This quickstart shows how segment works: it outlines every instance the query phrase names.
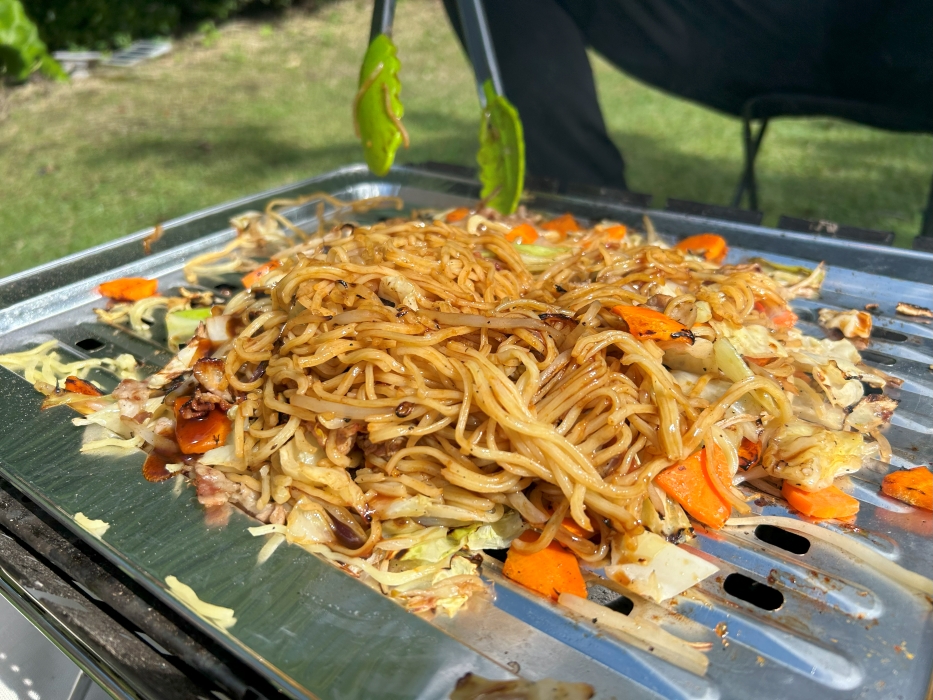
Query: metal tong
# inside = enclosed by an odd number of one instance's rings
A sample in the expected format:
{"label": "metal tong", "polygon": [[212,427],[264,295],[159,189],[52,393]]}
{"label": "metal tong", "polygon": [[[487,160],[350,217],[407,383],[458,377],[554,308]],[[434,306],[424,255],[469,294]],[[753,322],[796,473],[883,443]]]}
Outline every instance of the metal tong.
{"label": "metal tong", "polygon": [[504,91],[484,9],[481,0],[458,0],[457,4],[467,50],[474,71],[480,102],[483,107],[487,107],[487,96],[484,87],[485,81],[490,80],[495,95],[504,96]]}
{"label": "metal tong", "polygon": [[382,33],[391,38],[396,4],[396,0],[375,0],[374,3],[370,35],[370,43]]}
{"label": "metal tong", "polygon": [[484,9],[481,0],[458,0],[457,4],[468,54],[473,67],[479,97],[483,112],[480,135],[480,147],[477,158],[480,169],[479,175],[482,185],[481,196],[490,206],[504,214],[510,214],[516,210],[523,189],[525,158],[523,128],[517,111],[506,98]]}

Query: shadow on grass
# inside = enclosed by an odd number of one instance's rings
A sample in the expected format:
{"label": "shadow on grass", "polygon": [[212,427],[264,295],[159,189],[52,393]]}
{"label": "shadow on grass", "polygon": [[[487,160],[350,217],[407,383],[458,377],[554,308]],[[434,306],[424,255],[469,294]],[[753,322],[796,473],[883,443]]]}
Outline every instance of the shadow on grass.
{"label": "shadow on grass", "polygon": [[[305,139],[292,140],[277,134],[271,126],[247,124],[234,126],[218,125],[211,127],[209,137],[183,133],[158,135],[150,134],[129,135],[111,143],[97,146],[83,158],[88,171],[113,167],[114,163],[129,164],[137,163],[147,168],[157,167],[167,178],[176,174],[189,180],[191,168],[202,169],[214,186],[241,189],[244,182],[273,178],[277,173],[316,172],[364,160],[362,147],[355,138],[336,140],[327,145],[309,145]],[[434,160],[457,163],[469,163],[474,160],[478,145],[476,124],[441,113],[423,112],[405,119],[415,139],[410,149],[400,149],[397,156],[399,162]]]}
{"label": "shadow on grass", "polygon": [[[855,138],[834,138],[807,144],[812,155],[790,172],[781,169],[781,165],[769,162],[765,151],[756,166],[760,208],[765,212],[765,225],[775,225],[780,214],[812,219],[829,219],[848,225],[898,231],[901,243],[917,234],[930,183],[933,139],[925,144],[914,136],[906,136],[922,147],[914,149],[909,141],[886,154],[879,153],[878,145]],[[642,135],[616,132],[612,135],[626,158],[629,187],[655,195],[653,205],[660,208],[669,197],[726,205],[730,203],[741,173],[741,155],[735,158],[702,156],[673,148],[670,142]]]}
{"label": "shadow on grass", "polygon": [[[781,214],[813,219],[831,219],[843,224],[897,231],[900,239],[916,234],[930,179],[929,158],[909,144],[879,155],[877,144],[854,138],[836,137],[809,144],[812,155],[791,173],[768,161],[766,151],[757,167],[760,203],[767,225],[775,225]],[[254,190],[363,160],[362,148],[353,137],[318,146],[287,139],[268,126],[251,124],[212,127],[208,138],[193,134],[132,135],[97,149],[85,159],[89,170],[110,167],[116,162],[161,170],[164,178],[192,181],[192,169],[201,170],[213,187],[244,193],[255,183]],[[687,153],[668,140],[617,131],[613,135],[627,161],[629,185],[634,189],[655,195],[654,206],[663,206],[668,196],[728,205],[741,171],[740,157],[712,157]],[[435,161],[473,165],[478,145],[476,122],[436,111],[421,111],[405,116],[413,140],[411,149],[398,151],[397,162]]]}

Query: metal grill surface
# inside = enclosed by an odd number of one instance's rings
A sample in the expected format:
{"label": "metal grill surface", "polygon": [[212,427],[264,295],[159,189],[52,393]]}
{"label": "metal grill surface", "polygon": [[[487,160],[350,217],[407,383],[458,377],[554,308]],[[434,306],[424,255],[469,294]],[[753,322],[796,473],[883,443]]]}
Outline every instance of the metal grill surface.
{"label": "metal grill surface", "polygon": [[[495,599],[473,604],[453,619],[421,620],[300,548],[284,547],[259,568],[254,562],[262,541],[247,534],[251,519],[233,511],[225,524],[208,521],[184,480],[155,485],[140,479],[141,455],[80,454],[81,431],[72,427],[67,409],[39,412],[40,396],[22,379],[0,368],[0,474],[140,584],[290,696],[333,698],[444,698],[467,670],[492,678],[524,677],[587,681],[596,687],[599,698],[640,699],[797,698],[926,698],[930,692],[933,640],[932,602],[817,538],[791,539],[786,531],[747,527],[699,532],[689,547],[720,567],[719,574],[662,606],[643,600],[607,582],[591,582],[590,598],[615,608],[627,597],[630,617],[649,619],[690,642],[712,642],[709,673],[702,679],[634,648],[503,579],[497,561],[488,559],[482,570],[495,589]],[[891,468],[927,464],[933,457],[933,324],[894,313],[898,301],[929,307],[933,304],[933,256],[664,212],[650,212],[659,231],[672,238],[708,230],[722,232],[731,242],[730,263],[760,255],[785,264],[830,263],[820,299],[794,302],[804,331],[818,337],[817,309],[877,306],[866,362],[904,381],[890,393],[901,402],[886,433],[894,449],[893,467],[873,461],[843,482],[843,488],[862,502],[856,530],[826,524],[912,571],[933,577],[933,516],[878,494],[881,479]],[[142,253],[146,231],[0,282],[0,352],[15,351],[55,338],[63,355],[76,358],[129,352],[151,370],[170,358],[165,348],[95,321],[96,285],[119,275],[157,276],[163,289],[182,285],[181,265],[193,255],[223,246],[234,235],[225,220],[246,209],[258,209],[269,199],[324,190],[348,201],[380,194],[401,196],[409,208],[446,207],[469,202],[478,192],[473,182],[402,167],[380,181],[355,165],[316,179],[169,222],[150,256]],[[189,584],[208,601],[235,609],[238,623],[226,633],[194,616],[167,594],[163,582],[170,574]],[[638,226],[644,210],[584,198],[538,195],[529,205],[593,219],[609,217]],[[112,524],[101,542],[75,526],[71,517],[79,511]],[[791,516],[780,500],[745,487],[758,496],[752,504],[757,514]],[[311,203],[289,213],[296,222],[313,225],[315,207]],[[740,597],[729,581],[747,582]],[[770,610],[776,592],[782,602]]]}

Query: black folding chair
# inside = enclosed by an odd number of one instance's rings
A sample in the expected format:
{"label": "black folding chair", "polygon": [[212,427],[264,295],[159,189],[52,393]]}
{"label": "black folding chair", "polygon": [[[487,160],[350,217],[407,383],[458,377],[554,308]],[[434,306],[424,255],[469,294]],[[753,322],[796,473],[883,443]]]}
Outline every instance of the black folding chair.
{"label": "black folding chair", "polygon": [[[933,115],[926,115],[894,109],[886,106],[832,98],[825,98],[806,95],[774,94],[755,97],[745,103],[742,111],[744,152],[744,168],[732,201],[732,207],[740,207],[744,196],[747,192],[749,209],[758,210],[758,200],[754,166],[769,120],[778,117],[808,117],[817,116],[838,118],[893,131],[924,133],[933,133]],[[923,215],[920,236],[933,236],[933,181]],[[759,122],[757,129],[752,128],[755,121]]]}

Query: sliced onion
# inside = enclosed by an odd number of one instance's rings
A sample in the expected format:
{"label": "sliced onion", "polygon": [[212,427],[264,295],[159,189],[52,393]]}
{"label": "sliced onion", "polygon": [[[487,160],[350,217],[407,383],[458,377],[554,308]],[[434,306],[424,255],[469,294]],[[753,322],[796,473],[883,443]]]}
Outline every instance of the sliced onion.
{"label": "sliced onion", "polygon": [[113,405],[113,399],[109,396],[96,397],[72,392],[60,392],[62,393],[48,395],[42,404],[41,409],[44,410],[51,407],[61,405],[68,405],[74,410],[82,415],[90,415],[109,406]]}
{"label": "sliced onion", "polygon": [[180,582],[176,577],[169,575],[165,579],[169,593],[201,617],[223,629],[227,629],[236,624],[235,610],[208,603],[200,599],[191,587]]}
{"label": "sliced onion", "polygon": [[248,532],[253,536],[263,536],[269,534],[285,534],[287,531],[287,526],[283,524],[266,524],[264,525],[247,528]]}
{"label": "sliced onion", "polygon": [[[716,493],[741,514],[746,515],[751,512],[750,506],[735,492],[730,484],[726,484],[720,479],[718,470],[711,465],[711,445],[707,444],[706,450],[707,454],[706,465],[707,475]],[[723,452],[723,458],[728,460],[733,465],[737,467],[738,460],[735,448],[722,433],[721,429],[713,427],[710,432],[712,442],[718,451]]]}
{"label": "sliced onion", "polygon": [[500,329],[525,328],[543,331],[548,331],[550,327],[538,319],[523,317],[489,317],[476,314],[453,313],[441,312],[430,310],[424,310],[419,312],[423,316],[447,325],[456,326],[465,326],[479,328],[491,328]]}
{"label": "sliced onion", "polygon": [[150,445],[156,450],[165,455],[176,455],[180,453],[180,449],[174,441],[147,428],[142,425],[135,425],[132,431],[134,436],[140,438],[146,443]]}
{"label": "sliced onion", "polygon": [[709,663],[708,658],[685,641],[671,634],[653,622],[641,619],[634,619],[581,597],[561,592],[558,603],[572,612],[618,632],[624,641],[641,650],[654,655],[670,663],[699,676],[705,676]]}
{"label": "sliced onion", "polygon": [[257,565],[260,565],[267,561],[278,547],[286,541],[286,536],[277,531],[269,538],[260,550],[257,556]]}
{"label": "sliced onion", "polygon": [[233,338],[230,327],[234,319],[230,316],[220,315],[207,317],[204,321],[207,334],[211,342],[217,344],[227,342]]}
{"label": "sliced onion", "polygon": [[756,480],[769,477],[770,476],[766,470],[761,465],[757,465],[745,471],[739,471],[734,479],[733,483],[737,485],[743,482]]}
{"label": "sliced onion", "polygon": [[378,322],[387,320],[383,316],[372,310],[366,309],[354,309],[352,310],[343,312],[336,315],[330,320],[336,325],[344,325],[352,323],[367,322]]}
{"label": "sliced onion", "polygon": [[928,595],[933,595],[933,580],[904,568],[850,537],[809,522],[781,516],[752,516],[754,517],[730,518],[724,525],[732,527],[771,525],[802,532],[836,546],[851,555],[859,559],[882,574],[907,587]]}
{"label": "sliced onion", "polygon": [[390,408],[375,406],[354,406],[295,393],[289,401],[294,405],[320,414],[325,413],[331,413],[348,418],[362,420],[369,420],[390,414],[394,411],[394,407]]}

